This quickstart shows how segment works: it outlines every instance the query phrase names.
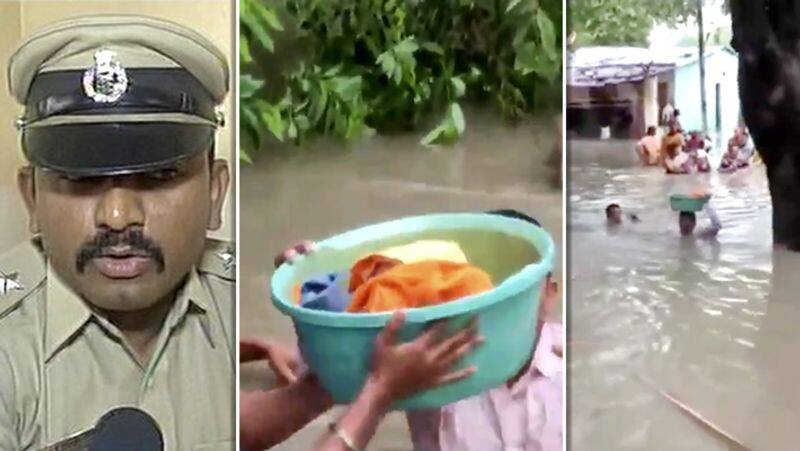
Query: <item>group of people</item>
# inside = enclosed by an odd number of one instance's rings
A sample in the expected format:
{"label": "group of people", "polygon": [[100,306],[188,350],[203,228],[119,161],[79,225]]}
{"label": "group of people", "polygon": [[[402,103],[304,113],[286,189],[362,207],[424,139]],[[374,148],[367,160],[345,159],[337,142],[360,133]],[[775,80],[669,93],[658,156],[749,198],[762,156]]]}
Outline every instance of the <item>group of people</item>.
{"label": "group of people", "polygon": [[[710,204],[706,204],[704,210],[708,216],[710,224],[696,231],[697,221],[697,216],[695,212],[683,211],[679,213],[678,220],[679,232],[682,237],[691,237],[709,239],[716,237],[722,228],[722,224],[716,212]],[[625,217],[622,208],[619,204],[613,203],[605,207],[606,225],[611,228],[615,228],[621,226],[625,221]],[[628,213],[628,222],[633,223],[641,222],[641,219],[635,214]]]}
{"label": "group of people", "polygon": [[659,137],[655,126],[648,127],[646,134],[636,145],[636,151],[645,166],[662,166],[668,174],[685,174],[697,172],[710,172],[708,153],[710,146],[709,140],[698,132],[689,133],[688,140],[684,134],[678,118],[680,112],[676,110],[668,122],[668,131],[663,137]]}
{"label": "group of people", "polygon": [[[657,130],[655,126],[648,127],[647,134],[636,144],[636,152],[645,166],[662,166],[668,174],[706,173],[710,171],[709,152],[711,145],[709,138],[696,131],[689,133],[688,138],[684,133],[679,123],[676,119],[668,124],[668,132],[662,137],[657,136]],[[751,160],[755,153],[755,149],[746,127],[740,125],[734,132],[734,136],[729,140],[727,151],[723,156],[719,168],[720,172],[730,172],[749,166]]]}
{"label": "group of people", "polygon": [[752,158],[755,153],[755,148],[752,140],[746,128],[742,126],[737,128],[734,132],[733,137],[729,140],[726,153],[723,156],[719,168],[720,172],[733,172],[741,168],[748,167]]}

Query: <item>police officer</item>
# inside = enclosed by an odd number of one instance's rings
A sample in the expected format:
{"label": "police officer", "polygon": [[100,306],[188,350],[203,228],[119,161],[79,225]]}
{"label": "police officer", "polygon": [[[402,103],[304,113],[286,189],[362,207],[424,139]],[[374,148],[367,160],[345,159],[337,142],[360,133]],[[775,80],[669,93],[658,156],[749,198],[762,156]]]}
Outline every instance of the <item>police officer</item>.
{"label": "police officer", "polygon": [[169,22],[139,16],[95,16],[60,22],[30,37],[11,57],[8,67],[9,92],[25,109],[18,123],[22,149],[30,165],[19,169],[19,187],[28,211],[32,239],[0,259],[0,450],[40,449],[92,428],[105,413],[121,406],[137,407],[149,414],[161,430],[167,450],[232,449],[234,437],[234,290],[233,253],[229,245],[206,239],[207,230],[219,229],[230,174],[226,162],[214,158],[215,131],[223,124],[219,107],[228,92],[229,69],[223,54],[199,34]]}

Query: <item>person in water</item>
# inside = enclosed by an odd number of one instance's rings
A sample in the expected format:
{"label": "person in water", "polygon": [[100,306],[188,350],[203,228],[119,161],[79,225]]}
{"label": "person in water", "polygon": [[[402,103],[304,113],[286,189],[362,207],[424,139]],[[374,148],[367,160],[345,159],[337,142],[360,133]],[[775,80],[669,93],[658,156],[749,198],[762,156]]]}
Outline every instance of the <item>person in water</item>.
{"label": "person in water", "polygon": [[662,142],[661,151],[662,165],[668,174],[685,174],[690,172],[690,157],[683,150],[686,145],[682,131],[679,124],[672,122],[670,124],[668,133],[663,137]]}
{"label": "person in water", "polygon": [[695,231],[697,223],[696,213],[692,212],[683,211],[679,213],[679,230],[682,237],[686,237],[693,236],[699,238],[712,238],[717,236],[722,227],[722,225],[714,209],[707,203],[704,209],[708,215],[710,220],[710,225],[699,230]]}
{"label": "person in water", "polygon": [[698,172],[710,172],[710,164],[708,158],[707,148],[709,147],[705,137],[704,139],[699,132],[695,131],[690,134],[690,138],[686,141],[686,151],[690,159],[690,166]]}
{"label": "person in water", "polygon": [[[607,206],[605,210],[607,225],[612,226],[621,225],[623,222],[623,211],[621,207],[617,203],[612,203]],[[631,222],[636,223],[641,222],[640,218],[635,214],[628,214],[628,217]]]}
{"label": "person in water", "polygon": [[655,126],[650,126],[647,130],[646,135],[637,142],[636,147],[636,152],[645,166],[655,166],[659,164],[661,141],[657,135]]}
{"label": "person in water", "polygon": [[734,132],[733,137],[729,140],[727,152],[724,154],[720,164],[720,171],[725,172],[732,172],[738,169],[749,166],[750,160],[755,153],[755,149],[746,127],[738,127]]}

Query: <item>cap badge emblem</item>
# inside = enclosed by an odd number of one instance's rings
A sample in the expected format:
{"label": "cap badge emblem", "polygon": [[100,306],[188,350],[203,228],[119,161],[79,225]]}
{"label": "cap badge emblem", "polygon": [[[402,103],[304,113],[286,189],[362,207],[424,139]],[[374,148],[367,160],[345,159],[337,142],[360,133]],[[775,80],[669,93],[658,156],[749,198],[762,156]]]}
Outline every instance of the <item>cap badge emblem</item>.
{"label": "cap badge emblem", "polygon": [[99,103],[113,103],[120,99],[127,89],[128,85],[128,78],[125,70],[117,60],[117,56],[116,52],[109,50],[98,50],[94,55],[94,66],[85,71],[83,77],[83,85],[84,91],[88,97]]}

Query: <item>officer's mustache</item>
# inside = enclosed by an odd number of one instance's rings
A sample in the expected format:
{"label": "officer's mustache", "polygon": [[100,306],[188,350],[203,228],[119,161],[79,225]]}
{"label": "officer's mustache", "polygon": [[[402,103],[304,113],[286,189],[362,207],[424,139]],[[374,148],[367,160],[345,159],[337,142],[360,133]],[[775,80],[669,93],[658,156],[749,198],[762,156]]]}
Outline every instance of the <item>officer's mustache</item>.
{"label": "officer's mustache", "polygon": [[139,229],[127,229],[122,231],[104,230],[99,231],[92,239],[84,243],[77,252],[76,262],[76,266],[79,273],[83,273],[88,262],[95,258],[112,255],[110,248],[124,246],[133,255],[151,258],[157,263],[157,272],[163,272],[165,266],[163,253],[160,247],[152,240],[144,235],[143,231]]}

